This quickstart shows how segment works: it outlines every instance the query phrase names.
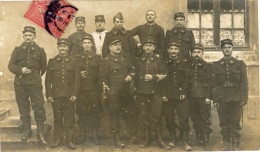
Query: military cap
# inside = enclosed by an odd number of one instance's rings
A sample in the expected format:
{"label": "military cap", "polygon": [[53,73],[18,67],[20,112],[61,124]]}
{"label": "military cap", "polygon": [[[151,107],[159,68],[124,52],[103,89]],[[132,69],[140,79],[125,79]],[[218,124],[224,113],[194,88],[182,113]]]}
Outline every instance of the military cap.
{"label": "military cap", "polygon": [[195,49],[199,49],[203,50],[203,45],[199,43],[196,43],[193,50]]}
{"label": "military cap", "polygon": [[119,36],[115,36],[110,39],[109,40],[109,45],[110,45],[114,44],[118,42],[122,42],[122,40]]}
{"label": "military cap", "polygon": [[82,41],[86,39],[88,39],[92,41],[93,41],[93,38],[90,36],[86,36],[82,38]]}
{"label": "military cap", "polygon": [[79,16],[75,17],[75,22],[82,21],[86,22],[85,21],[85,17],[83,16]]}
{"label": "military cap", "polygon": [[225,44],[229,44],[233,45],[232,40],[230,39],[225,39],[221,41],[221,46],[222,48]]}
{"label": "military cap", "polygon": [[104,15],[96,15],[95,18],[95,22],[100,21],[104,21],[105,23],[105,20]]}
{"label": "military cap", "polygon": [[178,17],[184,17],[185,19],[185,16],[183,12],[178,12],[174,14],[174,20]]}
{"label": "military cap", "polygon": [[67,38],[61,38],[59,39],[58,40],[58,44],[57,42],[58,46],[60,44],[67,44],[68,46],[69,42]]}
{"label": "military cap", "polygon": [[155,41],[153,37],[146,37],[144,40],[143,44],[147,43],[151,43],[155,44]]}
{"label": "military cap", "polygon": [[121,20],[123,20],[124,19],[122,13],[123,12],[118,12],[114,17],[114,21],[116,17],[117,18]]}
{"label": "military cap", "polygon": [[179,47],[181,45],[178,43],[173,41],[169,43],[168,42],[168,47],[172,46],[176,46]]}
{"label": "military cap", "polygon": [[35,27],[31,26],[25,26],[24,29],[23,33],[27,32],[31,32],[35,34],[36,32]]}

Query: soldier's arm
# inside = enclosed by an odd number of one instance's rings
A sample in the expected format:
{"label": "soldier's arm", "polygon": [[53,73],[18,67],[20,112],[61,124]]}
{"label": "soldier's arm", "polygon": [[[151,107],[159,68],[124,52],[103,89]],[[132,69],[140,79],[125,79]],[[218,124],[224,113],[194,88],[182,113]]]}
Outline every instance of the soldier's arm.
{"label": "soldier's arm", "polygon": [[52,72],[51,68],[52,64],[52,60],[51,58],[48,62],[46,74],[45,78],[45,82],[46,96],[47,100],[49,97],[53,97],[51,90],[52,86],[52,77],[51,79]]}
{"label": "soldier's arm", "polygon": [[167,49],[169,41],[170,35],[169,37],[170,33],[169,35],[170,31],[168,29],[166,32],[165,43],[165,47],[163,51],[163,58],[166,59],[168,54],[167,51]]}
{"label": "soldier's arm", "polygon": [[158,60],[159,60],[158,65],[159,63],[158,68],[159,66],[158,73],[151,75],[153,76],[153,80],[158,81],[163,80],[157,76],[159,75],[162,76],[164,76],[162,75],[166,76],[168,71],[167,70],[166,64],[164,60],[160,57]]}
{"label": "soldier's arm", "polygon": [[42,47],[41,56],[41,63],[40,68],[41,72],[41,76],[45,73],[47,66],[47,59],[46,54],[43,48]]}
{"label": "soldier's arm", "polygon": [[184,58],[184,62],[185,72],[183,76],[184,81],[183,86],[183,93],[186,97],[189,93],[190,89],[190,73],[189,75],[190,71],[190,62],[185,59]]}
{"label": "soldier's arm", "polygon": [[215,62],[213,63],[211,69],[212,67],[211,74],[211,80],[212,94],[212,99],[214,103],[217,103],[218,99],[217,101],[218,96],[217,89],[218,91],[217,84],[216,75],[215,70],[216,72],[215,68],[217,63]]}
{"label": "soldier's arm", "polygon": [[78,97],[80,89],[81,82],[80,69],[79,64],[78,66],[77,62],[74,62],[74,69],[75,67],[74,74],[74,88],[72,96]]}
{"label": "soldier's arm", "polygon": [[211,99],[212,99],[213,93],[213,83],[212,68],[213,64],[211,63],[207,63],[206,67],[207,65],[207,82],[206,82],[208,86],[208,90],[207,95],[208,97],[206,98]]}
{"label": "soldier's arm", "polygon": [[13,74],[22,74],[22,68],[24,67],[17,65],[17,62],[16,64],[18,57],[18,53],[19,49],[16,47],[13,52],[9,61],[8,68]]}
{"label": "soldier's arm", "polygon": [[140,27],[141,26],[138,26],[136,27],[131,30],[130,31],[131,36],[133,37],[137,35],[139,35]]}
{"label": "soldier's arm", "polygon": [[191,52],[194,48],[195,46],[195,40],[194,35],[192,31],[190,31],[190,42],[191,40],[190,46],[191,50],[190,50]]}
{"label": "soldier's arm", "polygon": [[100,64],[99,71],[100,80],[102,84],[102,86],[104,82],[107,86],[108,85],[109,71],[109,64],[106,58],[102,60],[101,60]]}
{"label": "soldier's arm", "polygon": [[159,53],[160,57],[163,57],[164,56],[165,46],[165,37],[163,28],[160,28],[159,41],[160,41],[159,44]]}
{"label": "soldier's arm", "polygon": [[102,92],[103,90],[102,91],[103,87],[103,83],[102,85],[103,82],[101,81],[100,74],[101,68],[100,70],[101,66],[101,61],[102,61],[100,56],[97,56],[98,68],[98,79],[97,77],[98,81],[98,85],[97,83],[99,91]]}
{"label": "soldier's arm", "polygon": [[109,53],[109,47],[108,40],[109,36],[108,38],[109,33],[107,33],[105,37],[102,49],[102,57],[105,58]]}
{"label": "soldier's arm", "polygon": [[240,86],[241,96],[241,101],[243,102],[247,102],[248,98],[248,84],[247,73],[245,63],[242,61],[240,61],[241,75],[241,82]]}

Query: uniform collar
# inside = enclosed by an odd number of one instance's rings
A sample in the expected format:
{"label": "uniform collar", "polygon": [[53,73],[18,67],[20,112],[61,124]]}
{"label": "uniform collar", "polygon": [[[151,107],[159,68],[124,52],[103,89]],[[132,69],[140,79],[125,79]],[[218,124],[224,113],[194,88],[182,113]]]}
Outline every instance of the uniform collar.
{"label": "uniform collar", "polygon": [[114,34],[112,35],[118,35],[120,33],[125,34],[126,33],[126,29],[123,27],[120,29],[118,29],[114,27],[113,28],[110,32]]}
{"label": "uniform collar", "polygon": [[191,66],[192,67],[194,67],[196,65],[200,67],[204,65],[206,62],[202,59],[197,59],[199,60],[192,59],[191,63],[192,61]]}
{"label": "uniform collar", "polygon": [[155,59],[156,59],[157,56],[155,54],[147,55],[144,53],[143,54],[141,57],[141,60],[144,61],[148,60],[153,61]]}
{"label": "uniform collar", "polygon": [[219,62],[221,65],[225,65],[225,63],[234,64],[236,61],[236,59],[231,56],[232,57],[226,58],[223,57]]}
{"label": "uniform collar", "polygon": [[184,33],[188,31],[187,28],[183,27],[185,26],[179,27],[175,26],[172,30],[175,34],[176,33],[179,31],[182,33]]}
{"label": "uniform collar", "polygon": [[24,44],[23,42],[21,46],[22,50],[27,51],[36,51],[36,47],[39,46],[34,42],[28,43],[24,42]]}
{"label": "uniform collar", "polygon": [[77,34],[81,34],[86,33],[85,30],[79,31],[78,29],[76,32]]}
{"label": "uniform collar", "polygon": [[55,61],[60,62],[63,60],[66,62],[70,61],[72,58],[70,55],[64,56],[62,56],[58,54],[58,55],[54,57],[54,59]]}
{"label": "uniform collar", "polygon": [[174,63],[178,64],[183,61],[187,62],[186,61],[188,60],[186,59],[181,55],[180,54],[176,57],[178,58],[173,58],[169,57],[169,59],[165,62],[168,63]]}
{"label": "uniform collar", "polygon": [[152,24],[146,23],[145,25],[149,27],[153,27],[157,25],[154,21]]}
{"label": "uniform collar", "polygon": [[109,59],[115,62],[119,62],[121,60],[125,60],[120,56],[122,55],[116,56],[109,54],[108,57]]}
{"label": "uniform collar", "polygon": [[85,60],[87,58],[92,58],[96,55],[94,51],[86,52],[83,51],[82,59]]}

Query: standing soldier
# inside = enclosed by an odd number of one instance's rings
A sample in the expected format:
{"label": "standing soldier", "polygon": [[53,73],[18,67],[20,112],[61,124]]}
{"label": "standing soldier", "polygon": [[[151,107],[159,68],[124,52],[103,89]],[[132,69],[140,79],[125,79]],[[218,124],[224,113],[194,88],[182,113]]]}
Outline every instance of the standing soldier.
{"label": "standing soldier", "polygon": [[[190,58],[190,53],[193,49],[195,44],[195,40],[194,37],[193,32],[189,30],[184,26],[185,24],[185,17],[183,12],[177,12],[179,13],[175,13],[174,18],[176,26],[170,30],[167,30],[166,35],[166,44],[168,44],[173,41],[178,43],[180,46],[180,52],[188,61]],[[167,52],[168,54],[167,50],[164,55],[166,55],[163,57],[168,57]]]}
{"label": "standing soldier", "polygon": [[213,69],[213,73],[215,78],[214,93],[213,95],[214,107],[218,109],[218,114],[220,123],[221,131],[221,135],[223,136],[224,150],[231,150],[231,146],[230,144],[232,141],[232,150],[239,150],[240,135],[239,131],[241,130],[240,122],[243,111],[243,106],[247,104],[248,96],[248,87],[247,74],[244,62],[236,59],[232,57],[232,53],[233,45],[232,40],[226,39],[221,41],[221,46],[224,57],[218,61],[214,63]]}
{"label": "standing soldier", "polygon": [[192,149],[188,143],[190,127],[189,126],[189,102],[188,98],[189,90],[189,69],[190,65],[187,59],[180,54],[179,44],[174,42],[168,43],[168,52],[169,56],[166,62],[168,70],[168,76],[166,80],[164,80],[166,89],[163,92],[163,98],[162,96],[163,104],[163,111],[165,116],[166,122],[166,127],[171,135],[172,141],[168,144],[172,147],[175,147],[176,143],[176,135],[175,131],[176,127],[175,118],[175,109],[178,115],[178,119],[180,126],[180,130],[183,134],[182,139],[184,143],[185,150],[188,151]]}
{"label": "standing soldier", "polygon": [[195,129],[196,137],[197,144],[203,144],[204,148],[206,151],[210,150],[209,143],[209,134],[213,131],[210,127],[211,123],[210,116],[211,118],[211,94],[212,90],[211,86],[212,82],[211,75],[211,65],[205,61],[204,61],[202,57],[203,55],[203,46],[200,44],[195,44],[195,46],[192,52],[191,66],[190,71],[190,84],[191,82],[190,101],[191,119],[193,122],[193,128]]}
{"label": "standing soldier", "polygon": [[92,35],[88,33],[86,33],[84,29],[85,29],[86,24],[85,17],[81,16],[77,16],[79,17],[75,17],[75,25],[77,29],[77,31],[69,36],[68,38],[69,44],[69,50],[68,54],[74,56],[72,57],[78,56],[79,56],[79,54],[83,51],[82,49],[82,45],[81,47],[82,40],[85,36],[89,36],[92,37]]}
{"label": "standing soldier", "polygon": [[12,54],[9,62],[8,67],[11,72],[15,74],[14,86],[15,90],[15,95],[19,110],[20,114],[20,118],[23,124],[23,130],[21,139],[24,140],[31,138],[32,134],[31,125],[30,108],[30,104],[34,112],[35,121],[37,122],[37,137],[43,144],[47,144],[44,138],[43,132],[44,124],[46,117],[44,105],[44,100],[42,92],[42,82],[41,77],[45,72],[47,63],[46,54],[43,48],[39,47],[34,41],[36,37],[36,31],[34,27],[30,26],[24,26],[23,37],[25,41],[21,46],[15,48]]}
{"label": "standing soldier", "polygon": [[161,148],[168,150],[171,148],[165,144],[163,140],[162,133],[162,126],[163,128],[162,119],[162,102],[160,93],[161,87],[159,84],[161,80],[165,78],[167,73],[165,65],[161,58],[158,57],[153,53],[155,48],[155,41],[149,37],[144,40],[143,48],[144,52],[142,56],[136,60],[136,77],[135,81],[136,85],[137,100],[140,113],[141,126],[145,133],[145,141],[140,146],[141,148],[145,148],[150,145],[151,139],[151,128],[155,130],[157,136],[158,142]]}
{"label": "standing soldier", "polygon": [[54,58],[49,60],[46,75],[45,85],[46,87],[46,95],[48,102],[51,102],[52,104],[54,116],[54,138],[53,142],[51,146],[55,148],[59,146],[63,139],[63,129],[66,137],[66,142],[68,147],[73,150],[77,148],[72,142],[74,135],[75,110],[75,102],[77,98],[79,92],[80,82],[80,75],[78,67],[75,63],[72,57],[68,55],[69,47],[68,40],[64,38],[58,39],[58,46],[59,54]]}
{"label": "standing soldier", "polygon": [[102,50],[104,42],[105,37],[107,32],[105,29],[105,23],[106,25],[104,15],[98,15],[96,16],[95,17],[96,31],[93,32],[92,35],[93,36],[96,48],[96,55],[98,55],[102,57]]}
{"label": "standing soldier", "polygon": [[92,50],[93,42],[93,41],[92,37],[87,36],[83,38],[82,46],[84,51],[79,59],[78,64],[80,68],[81,78],[81,87],[80,92],[79,99],[76,104],[77,113],[79,117],[80,137],[80,141],[78,141],[79,145],[85,141],[86,137],[86,123],[88,123],[88,128],[93,136],[93,142],[98,145],[100,145],[100,142],[97,135],[98,129],[100,122],[101,103],[100,100],[101,88],[102,88],[99,81],[99,66],[101,58],[100,56],[96,55],[95,50]]}
{"label": "standing soldier", "polygon": [[155,41],[155,48],[154,53],[155,55],[159,55],[162,57],[165,50],[165,38],[164,31],[162,27],[155,23],[155,19],[157,18],[156,13],[154,10],[148,10],[145,15],[145,16],[147,23],[143,25],[140,25],[136,27],[132,30],[132,34],[133,36],[138,35],[140,39],[141,44],[143,44],[143,43],[148,36],[152,37]]}
{"label": "standing soldier", "polygon": [[119,136],[120,130],[120,123],[119,119],[121,115],[125,121],[128,130],[130,134],[130,143],[136,143],[137,123],[137,115],[136,106],[132,96],[130,96],[130,82],[133,78],[135,74],[134,72],[134,68],[130,66],[130,63],[125,58],[121,56],[122,46],[120,37],[112,37],[108,43],[109,43],[110,54],[106,56],[102,63],[100,70],[101,79],[103,83],[103,87],[106,91],[108,101],[109,115],[110,129],[114,136],[114,145],[124,149],[125,145],[121,141]]}

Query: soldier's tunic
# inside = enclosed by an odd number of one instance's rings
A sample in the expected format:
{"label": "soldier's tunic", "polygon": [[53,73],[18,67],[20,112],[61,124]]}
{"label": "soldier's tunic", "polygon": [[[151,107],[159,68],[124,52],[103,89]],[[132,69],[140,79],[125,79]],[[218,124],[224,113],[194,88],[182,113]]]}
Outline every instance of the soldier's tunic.
{"label": "soldier's tunic", "polygon": [[109,116],[110,128],[112,132],[112,133],[117,134],[120,132],[120,123],[119,119],[120,115],[125,120],[128,131],[131,134],[135,134],[137,131],[137,115],[136,106],[132,96],[130,96],[130,82],[126,82],[125,79],[127,76],[131,76],[133,79],[134,73],[135,75],[134,70],[130,65],[130,64],[126,59],[121,56],[112,56],[110,53],[101,63],[100,73],[101,77],[101,82],[104,82],[110,89],[110,91],[106,93],[108,100]]}
{"label": "soldier's tunic", "polygon": [[[31,104],[34,111],[34,116],[36,121],[45,121],[46,119],[45,111],[44,106],[44,100],[42,92],[42,82],[41,77],[45,72],[47,63],[46,54],[43,48],[41,48],[34,42],[29,44],[24,42],[21,46],[15,48],[12,54],[9,62],[8,67],[11,72],[15,74],[14,86],[15,92],[16,102],[17,102],[20,114],[20,118],[23,122],[26,121],[30,121],[31,117],[30,116],[30,106]],[[22,74],[22,67],[26,67],[33,72],[29,74]]]}
{"label": "soldier's tunic", "polygon": [[68,141],[72,141],[74,134],[75,111],[75,102],[71,102],[70,99],[71,96],[75,96],[78,97],[80,86],[80,76],[79,69],[72,57],[68,55],[69,56],[63,57],[57,54],[57,56],[49,60],[46,75],[45,85],[46,87],[46,98],[53,97],[54,101],[52,104],[54,116],[54,133],[55,137],[62,139],[63,135],[63,129]]}
{"label": "soldier's tunic", "polygon": [[[156,74],[166,74],[167,72],[164,61],[160,58],[153,54],[153,55],[148,56],[145,54],[143,54],[140,59],[139,57],[135,62],[136,74],[135,82],[136,88],[138,107],[140,112],[141,127],[144,129],[148,130],[153,129],[158,129],[156,130],[162,129],[162,108],[161,91],[161,87],[160,82],[157,81],[159,77],[156,77]],[[145,78],[144,80],[146,74],[149,74],[153,76],[153,79],[150,81],[145,81]]]}
{"label": "soldier's tunic", "polygon": [[248,87],[247,74],[244,62],[231,57],[226,59],[224,58],[214,63],[213,68],[213,72],[215,80],[213,95],[213,100],[215,103],[219,103],[218,114],[219,115],[220,127],[222,128],[221,133],[224,136],[239,137],[239,130],[241,130],[240,121],[242,113],[242,106],[239,104],[242,102],[247,102],[248,98]]}
{"label": "soldier's tunic", "polygon": [[[180,55],[175,59],[173,59],[169,58],[166,62],[167,67],[168,71],[168,76],[164,81],[165,85],[163,93],[163,96],[165,96],[168,98],[168,102],[164,102],[163,105],[163,114],[165,115],[166,123],[166,127],[169,131],[171,130],[175,130],[176,126],[175,121],[175,110],[176,110],[181,131],[185,132],[189,132],[190,128],[188,123],[189,117],[189,104],[190,104],[188,100],[189,88],[189,70],[190,64],[185,57],[184,57]],[[180,100],[180,95],[184,95],[187,97],[183,100]]]}
{"label": "soldier's tunic", "polygon": [[[166,44],[169,44],[169,42],[178,42],[176,43],[180,44],[180,50],[181,54],[189,60],[190,58],[190,53],[193,49],[195,45],[195,41],[194,37],[193,32],[184,27],[179,27],[175,26],[173,29],[169,30],[167,30],[166,35]],[[166,58],[168,57],[168,53],[169,52],[165,51],[164,56]]]}
{"label": "soldier's tunic", "polygon": [[78,101],[76,103],[76,111],[79,117],[79,123],[88,121],[87,122],[91,125],[92,128],[98,128],[100,123],[100,115],[102,111],[100,99],[101,89],[102,87],[99,80],[99,68],[101,59],[102,58],[94,53],[96,52],[90,51],[92,52],[82,53],[82,54],[77,63],[80,69],[80,71],[86,71],[86,78],[81,77],[81,85],[79,97]]}
{"label": "soldier's tunic", "polygon": [[208,134],[212,132],[212,129],[210,129],[211,120],[210,119],[211,108],[211,104],[205,104],[205,98],[212,99],[212,83],[211,72],[212,64],[208,63],[202,59],[197,59],[199,60],[192,59],[191,61],[190,76],[190,89],[191,87],[190,94],[190,103],[191,119],[193,122],[193,127],[196,131],[201,133],[204,134]]}

